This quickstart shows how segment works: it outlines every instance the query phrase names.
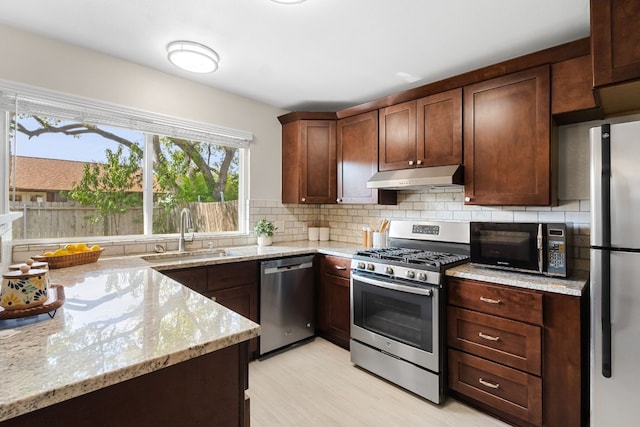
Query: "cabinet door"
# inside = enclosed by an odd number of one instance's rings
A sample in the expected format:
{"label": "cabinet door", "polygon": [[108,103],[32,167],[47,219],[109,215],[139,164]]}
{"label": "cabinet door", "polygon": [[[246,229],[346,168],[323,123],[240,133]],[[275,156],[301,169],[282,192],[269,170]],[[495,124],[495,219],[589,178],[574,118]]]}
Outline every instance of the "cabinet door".
{"label": "cabinet door", "polygon": [[344,348],[349,350],[350,328],[350,259],[327,256],[321,256],[320,261],[320,266],[318,278],[319,283],[318,308],[318,331],[320,336]]}
{"label": "cabinet door", "polygon": [[462,165],[462,88],[449,91],[425,97],[417,100],[417,144],[416,163],[418,167],[427,166]]}
{"label": "cabinet door", "polygon": [[387,107],[379,110],[379,171],[390,170],[405,169],[414,167],[416,159],[416,101],[411,101]]}
{"label": "cabinet door", "polygon": [[301,127],[300,176],[300,200],[304,203],[336,203],[336,121],[325,121],[307,120],[302,122]]}
{"label": "cabinet door", "polygon": [[549,65],[546,65],[478,83],[464,88],[464,139],[465,201],[470,204],[491,205],[549,205],[555,202],[555,183],[552,188],[552,165],[556,162],[551,136]]}
{"label": "cabinet door", "polygon": [[378,171],[378,114],[376,110],[366,113],[339,120],[337,124],[337,195],[338,203],[354,203],[373,204],[378,202],[378,190],[367,188],[366,183]]}
{"label": "cabinet door", "polygon": [[282,130],[282,203],[336,203],[336,122],[332,120],[298,120],[283,125]]}
{"label": "cabinet door", "polygon": [[591,0],[591,37],[594,73],[594,86],[601,86],[640,78],[640,3],[636,0]]}
{"label": "cabinet door", "polygon": [[[259,269],[257,261],[247,261],[243,262],[228,263],[209,266],[207,272],[208,278],[207,291],[203,294],[239,314],[257,323],[259,322],[258,311],[258,295]],[[257,337],[249,341],[249,358],[252,359],[257,355],[258,343]]]}
{"label": "cabinet door", "polygon": [[[258,316],[257,284],[251,284],[233,288],[215,291],[206,292],[205,295],[215,301],[229,309],[257,323],[259,321]],[[249,355],[251,359],[256,354],[258,347],[256,338],[250,340],[249,345]]]}

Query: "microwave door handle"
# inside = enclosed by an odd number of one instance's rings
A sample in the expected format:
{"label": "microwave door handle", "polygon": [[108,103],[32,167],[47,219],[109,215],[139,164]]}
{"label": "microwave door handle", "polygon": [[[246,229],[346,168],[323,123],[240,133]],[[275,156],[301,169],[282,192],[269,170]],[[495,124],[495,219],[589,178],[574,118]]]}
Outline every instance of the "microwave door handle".
{"label": "microwave door handle", "polygon": [[538,224],[537,242],[538,258],[538,265],[539,273],[543,273],[544,266],[543,264],[544,260],[543,255],[543,226],[542,224]]}

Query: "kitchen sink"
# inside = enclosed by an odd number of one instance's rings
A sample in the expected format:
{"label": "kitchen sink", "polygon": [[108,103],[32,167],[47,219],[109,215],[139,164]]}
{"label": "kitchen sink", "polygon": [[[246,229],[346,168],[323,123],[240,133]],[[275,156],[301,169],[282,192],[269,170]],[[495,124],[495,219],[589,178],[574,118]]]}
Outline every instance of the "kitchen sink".
{"label": "kitchen sink", "polygon": [[228,254],[225,249],[212,249],[210,250],[178,252],[168,252],[146,255],[142,256],[141,258],[147,261],[159,263],[187,261],[193,261],[218,258],[227,256]]}

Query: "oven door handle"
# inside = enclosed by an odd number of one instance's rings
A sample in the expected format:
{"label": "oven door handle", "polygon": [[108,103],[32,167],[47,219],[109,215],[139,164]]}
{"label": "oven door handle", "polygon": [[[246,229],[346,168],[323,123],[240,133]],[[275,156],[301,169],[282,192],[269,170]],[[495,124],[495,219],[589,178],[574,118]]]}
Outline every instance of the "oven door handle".
{"label": "oven door handle", "polygon": [[377,280],[362,276],[353,274],[351,279],[355,280],[382,288],[400,291],[408,293],[426,296],[433,296],[433,290],[429,289],[413,287],[409,286]]}

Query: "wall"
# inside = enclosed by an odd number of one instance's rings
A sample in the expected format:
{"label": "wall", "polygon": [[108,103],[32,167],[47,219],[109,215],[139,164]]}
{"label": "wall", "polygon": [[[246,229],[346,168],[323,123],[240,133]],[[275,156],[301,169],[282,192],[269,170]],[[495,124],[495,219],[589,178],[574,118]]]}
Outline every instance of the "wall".
{"label": "wall", "polygon": [[251,132],[255,135],[251,149],[250,170],[251,182],[249,192],[251,198],[280,199],[281,163],[280,147],[281,129],[276,117],[287,112],[277,108],[135,64],[92,51],[38,36],[6,26],[0,25],[0,79],[12,81],[129,107]]}

